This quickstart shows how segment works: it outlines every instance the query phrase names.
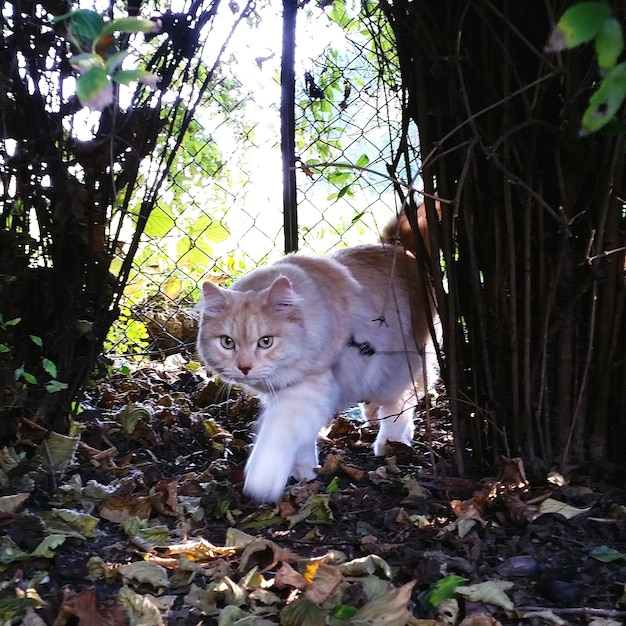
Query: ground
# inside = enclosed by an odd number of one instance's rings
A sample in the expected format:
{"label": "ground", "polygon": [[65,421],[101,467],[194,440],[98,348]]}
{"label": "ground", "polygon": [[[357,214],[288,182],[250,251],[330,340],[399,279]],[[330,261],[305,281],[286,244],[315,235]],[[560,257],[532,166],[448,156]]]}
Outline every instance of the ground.
{"label": "ground", "polygon": [[594,477],[581,469],[566,476],[556,474],[526,482],[521,459],[504,459],[492,478],[479,471],[476,479],[453,477],[445,397],[434,397],[430,410],[420,409],[414,447],[398,446],[395,456],[375,459],[369,448],[376,433],[352,414],[339,417],[321,440],[319,479],[306,484],[291,484],[278,505],[257,505],[242,494],[243,469],[257,408],[255,400],[225,393],[193,371],[144,368],[131,375],[116,374],[92,386],[70,437],[44,438],[45,432],[26,419],[20,426],[20,444],[1,456],[0,541],[0,613],[3,624],[98,626],[136,624],[302,625],[539,624],[618,624],[626,622],[626,493],[620,471]]}

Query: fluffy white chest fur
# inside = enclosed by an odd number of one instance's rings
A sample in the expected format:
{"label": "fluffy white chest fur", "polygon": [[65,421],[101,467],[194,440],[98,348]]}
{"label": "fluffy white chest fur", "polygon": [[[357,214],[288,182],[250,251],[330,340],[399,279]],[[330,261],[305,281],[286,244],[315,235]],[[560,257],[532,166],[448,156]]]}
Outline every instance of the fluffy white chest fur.
{"label": "fluffy white chest fur", "polygon": [[199,354],[210,371],[225,382],[233,383],[260,397],[263,406],[258,423],[256,440],[246,465],[244,491],[259,501],[278,501],[290,476],[300,479],[314,479],[318,461],[316,443],[318,431],[339,411],[366,400],[369,421],[378,420],[381,426],[373,448],[376,455],[385,454],[387,441],[411,443],[413,435],[413,412],[417,395],[423,393],[424,366],[430,383],[435,381],[436,361],[427,315],[437,316],[431,302],[425,302],[415,259],[399,248],[380,245],[349,247],[327,257],[290,255],[269,267],[258,269],[239,279],[227,291],[207,282],[203,284],[203,304],[198,341]]}

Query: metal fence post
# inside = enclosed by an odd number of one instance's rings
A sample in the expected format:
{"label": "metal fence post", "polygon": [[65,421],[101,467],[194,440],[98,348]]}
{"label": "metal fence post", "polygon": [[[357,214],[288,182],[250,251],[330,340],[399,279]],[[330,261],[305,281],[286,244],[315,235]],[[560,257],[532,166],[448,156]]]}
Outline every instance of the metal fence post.
{"label": "metal fence post", "polygon": [[298,249],[298,231],[296,185],[295,152],[295,52],[297,5],[297,0],[283,0],[283,25],[281,71],[281,100],[280,107],[281,129],[281,148],[283,175],[284,248],[286,253],[293,252]]}

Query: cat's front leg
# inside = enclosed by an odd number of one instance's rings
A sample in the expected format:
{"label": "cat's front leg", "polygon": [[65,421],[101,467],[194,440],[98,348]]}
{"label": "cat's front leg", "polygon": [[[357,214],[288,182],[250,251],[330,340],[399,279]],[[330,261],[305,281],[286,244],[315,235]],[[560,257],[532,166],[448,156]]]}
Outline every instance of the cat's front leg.
{"label": "cat's front leg", "polygon": [[328,373],[308,377],[301,383],[281,389],[267,400],[260,416],[256,439],[245,470],[244,492],[259,501],[278,501],[288,480],[292,474],[299,479],[314,479],[317,464],[316,441],[319,429],[331,420],[336,407],[338,392],[332,376]]}

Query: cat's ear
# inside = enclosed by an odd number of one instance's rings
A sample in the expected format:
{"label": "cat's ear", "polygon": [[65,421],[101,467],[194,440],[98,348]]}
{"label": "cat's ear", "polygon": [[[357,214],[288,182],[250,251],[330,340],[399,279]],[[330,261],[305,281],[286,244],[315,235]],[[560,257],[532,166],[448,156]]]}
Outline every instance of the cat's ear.
{"label": "cat's ear", "polygon": [[301,299],[294,291],[290,280],[285,276],[280,276],[275,279],[269,289],[267,297],[269,303],[276,311],[290,311],[295,304]]}
{"label": "cat's ear", "polygon": [[210,315],[218,315],[224,312],[227,302],[227,296],[225,291],[209,281],[205,281],[202,286],[203,292],[203,310]]}

